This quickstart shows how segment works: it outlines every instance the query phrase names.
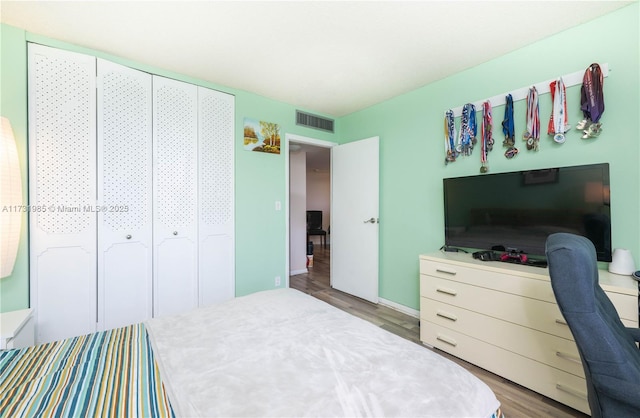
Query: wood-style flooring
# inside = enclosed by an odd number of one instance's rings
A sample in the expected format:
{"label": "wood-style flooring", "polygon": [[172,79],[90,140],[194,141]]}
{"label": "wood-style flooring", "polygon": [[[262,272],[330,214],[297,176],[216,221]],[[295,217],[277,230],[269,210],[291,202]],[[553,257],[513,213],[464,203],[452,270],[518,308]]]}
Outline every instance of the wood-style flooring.
{"label": "wood-style flooring", "polygon": [[290,287],[302,291],[354,315],[373,323],[382,328],[444,356],[459,364],[482,380],[493,390],[501,404],[502,411],[507,418],[526,417],[588,417],[582,413],[485,370],[436,349],[432,349],[422,344],[419,339],[420,327],[418,319],[382,305],[377,305],[331,288],[330,283],[330,269],[329,248],[323,249],[320,245],[314,247],[314,256],[313,265],[306,274],[301,274],[290,277]]}

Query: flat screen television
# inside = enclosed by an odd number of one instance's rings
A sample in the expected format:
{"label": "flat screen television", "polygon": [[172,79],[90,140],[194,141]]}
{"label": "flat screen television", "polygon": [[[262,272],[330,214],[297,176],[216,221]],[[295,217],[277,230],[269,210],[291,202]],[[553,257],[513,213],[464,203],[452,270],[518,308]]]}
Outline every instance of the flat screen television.
{"label": "flat screen television", "polygon": [[535,258],[544,258],[546,238],[552,233],[567,232],[587,237],[593,242],[599,261],[611,261],[611,234],[609,164],[595,164],[450,178],[444,178],[445,246],[484,250],[499,249],[515,249]]}

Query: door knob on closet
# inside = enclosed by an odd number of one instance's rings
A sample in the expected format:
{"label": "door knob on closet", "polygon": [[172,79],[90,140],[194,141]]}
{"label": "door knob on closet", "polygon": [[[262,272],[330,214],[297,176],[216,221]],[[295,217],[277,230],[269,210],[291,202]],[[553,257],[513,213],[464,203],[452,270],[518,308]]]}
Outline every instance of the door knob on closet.
{"label": "door knob on closet", "polygon": [[177,236],[178,234],[177,230],[176,232],[175,230],[173,233],[174,236]]}
{"label": "door knob on closet", "polygon": [[130,240],[132,237],[131,233],[130,235],[129,233],[126,237],[127,240]]}

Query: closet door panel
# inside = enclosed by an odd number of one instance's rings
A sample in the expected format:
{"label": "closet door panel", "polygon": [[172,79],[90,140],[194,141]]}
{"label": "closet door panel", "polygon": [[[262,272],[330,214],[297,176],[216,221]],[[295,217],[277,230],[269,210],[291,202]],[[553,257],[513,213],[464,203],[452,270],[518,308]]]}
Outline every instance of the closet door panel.
{"label": "closet door panel", "polygon": [[190,239],[177,237],[164,239],[157,245],[155,254],[156,278],[155,297],[157,302],[155,306],[154,315],[155,317],[182,313],[197,307],[197,243]]}
{"label": "closet door panel", "polygon": [[99,326],[103,329],[117,328],[150,319],[152,314],[152,232],[152,79],[150,74],[98,59],[98,140],[97,153],[98,175],[98,262]]}
{"label": "closet door panel", "polygon": [[43,343],[96,331],[96,214],[92,209],[96,204],[96,86],[95,82],[96,66],[94,57],[87,56],[29,43],[28,51],[29,142],[30,257],[31,305],[35,307],[36,323],[36,343]]}
{"label": "closet door panel", "polygon": [[205,88],[198,87],[199,111],[199,234],[199,306],[225,301],[235,296],[235,276],[234,207],[234,96]]}
{"label": "closet door panel", "polygon": [[35,307],[34,312],[37,316],[36,333],[36,343],[40,344],[91,333],[96,331],[95,255],[82,246],[52,247],[37,254],[31,262],[37,266],[37,299],[31,303]]}
{"label": "closet door panel", "polygon": [[197,115],[197,86],[155,76],[153,80],[154,122],[153,128],[154,158],[154,185],[154,316],[161,316],[183,312],[198,307],[198,258],[197,249],[198,243],[197,214],[197,144],[198,126]]}
{"label": "closet door panel", "polygon": [[146,264],[152,260],[152,249],[140,241],[136,242],[115,243],[99,253],[100,274],[99,278],[103,282],[98,291],[102,295],[99,313],[99,324],[102,329],[110,329],[125,326],[144,321],[151,318],[152,300],[152,287],[148,282],[152,281],[151,268]]}

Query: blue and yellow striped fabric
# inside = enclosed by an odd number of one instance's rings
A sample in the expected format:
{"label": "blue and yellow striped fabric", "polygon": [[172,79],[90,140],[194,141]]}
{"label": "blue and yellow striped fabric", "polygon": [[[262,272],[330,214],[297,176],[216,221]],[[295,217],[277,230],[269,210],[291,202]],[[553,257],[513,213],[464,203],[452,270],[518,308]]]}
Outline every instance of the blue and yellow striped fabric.
{"label": "blue and yellow striped fabric", "polygon": [[173,412],[163,386],[147,333],[143,323],[23,349],[0,351],[0,415],[8,417],[74,417],[97,416],[139,417],[174,417]]}

